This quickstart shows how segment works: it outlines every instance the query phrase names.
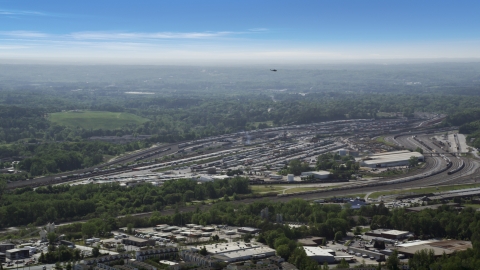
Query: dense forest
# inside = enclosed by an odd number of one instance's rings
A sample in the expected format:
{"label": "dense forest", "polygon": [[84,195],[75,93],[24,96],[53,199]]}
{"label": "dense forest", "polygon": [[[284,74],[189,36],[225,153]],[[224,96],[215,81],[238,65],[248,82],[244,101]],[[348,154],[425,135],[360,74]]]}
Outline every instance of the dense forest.
{"label": "dense forest", "polygon": [[63,221],[96,218],[106,213],[113,216],[161,210],[168,206],[187,203],[196,200],[217,199],[221,198],[227,200],[234,199],[243,194],[251,194],[247,179],[238,177],[231,179],[209,182],[199,185],[194,181],[185,179],[176,181],[167,181],[161,187],[156,187],[149,184],[145,184],[133,187],[123,187],[118,184],[93,184],[73,186],[67,185],[41,187],[34,190],[30,188],[18,189],[11,193],[4,194],[0,201],[0,227],[16,226],[32,224],[41,225],[53,221]]}

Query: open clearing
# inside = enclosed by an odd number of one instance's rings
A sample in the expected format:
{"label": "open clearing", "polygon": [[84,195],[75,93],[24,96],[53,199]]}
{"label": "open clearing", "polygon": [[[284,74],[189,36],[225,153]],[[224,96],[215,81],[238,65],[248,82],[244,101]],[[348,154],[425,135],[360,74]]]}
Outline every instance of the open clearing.
{"label": "open clearing", "polygon": [[149,120],[132,114],[119,112],[90,111],[69,111],[67,112],[53,113],[49,115],[49,120],[60,125],[75,127],[80,127],[86,129],[100,129],[109,130],[118,129],[126,125],[131,124],[137,125],[144,123]]}

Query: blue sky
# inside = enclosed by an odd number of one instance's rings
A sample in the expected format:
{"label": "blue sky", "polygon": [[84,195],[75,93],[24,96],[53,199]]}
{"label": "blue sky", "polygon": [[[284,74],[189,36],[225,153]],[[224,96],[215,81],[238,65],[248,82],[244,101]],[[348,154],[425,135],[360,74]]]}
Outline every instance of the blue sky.
{"label": "blue sky", "polygon": [[207,0],[143,1],[100,0],[94,1],[26,1],[20,0],[0,1],[0,59],[28,59],[60,61],[88,61],[92,62],[180,64],[199,63],[320,63],[324,61],[345,61],[403,59],[465,59],[480,58],[480,1],[458,1],[384,0],[380,1],[354,0],[314,0],[306,1],[234,0],[212,1]]}

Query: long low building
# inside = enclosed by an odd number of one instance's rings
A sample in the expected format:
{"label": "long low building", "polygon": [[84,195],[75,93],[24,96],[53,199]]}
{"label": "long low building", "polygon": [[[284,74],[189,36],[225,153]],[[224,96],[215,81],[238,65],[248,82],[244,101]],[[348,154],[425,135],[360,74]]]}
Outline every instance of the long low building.
{"label": "long low building", "polygon": [[311,176],[315,179],[318,179],[323,180],[328,179],[331,173],[327,171],[325,171],[319,170],[321,171],[317,171],[303,172],[301,174],[301,178],[306,178],[310,176]]}
{"label": "long low building", "polygon": [[407,257],[413,257],[414,253],[425,249],[428,250],[433,250],[434,256],[438,257],[443,256],[443,254],[449,255],[455,252],[464,251],[468,249],[468,248],[472,248],[472,243],[469,241],[452,240],[440,241],[432,240],[423,241],[411,242],[397,245],[397,250],[399,254],[403,254]]}
{"label": "long low building", "polygon": [[155,246],[156,241],[152,239],[147,239],[130,236],[127,238],[122,239],[122,244],[129,245],[138,246],[136,247]]}
{"label": "long low building", "polygon": [[22,249],[11,249],[6,251],[6,257],[11,260],[25,259],[30,257],[30,251],[28,248],[24,248]]}
{"label": "long low building", "polygon": [[362,159],[360,163],[361,166],[366,167],[374,168],[381,167],[407,166],[409,165],[409,160],[412,156],[416,157],[420,161],[424,161],[424,157],[421,153],[408,151],[398,151],[382,153],[369,155],[368,157]]}
{"label": "long low building", "polygon": [[407,238],[411,233],[407,231],[392,230],[384,229],[379,229],[375,230],[372,230],[365,233],[365,235],[379,237],[390,239],[400,239]]}
{"label": "long low building", "polygon": [[256,260],[270,257],[275,256],[276,252],[275,250],[269,247],[263,246],[257,246],[257,247],[249,249],[240,250],[227,252],[221,254],[213,255],[212,257],[221,261],[227,262],[228,263],[241,261],[252,260]]}
{"label": "long low building", "polygon": [[329,263],[333,263],[336,261],[335,258],[335,251],[331,249],[325,249],[318,247],[303,247],[307,256],[308,257],[314,260],[320,264],[322,264],[326,262]]}

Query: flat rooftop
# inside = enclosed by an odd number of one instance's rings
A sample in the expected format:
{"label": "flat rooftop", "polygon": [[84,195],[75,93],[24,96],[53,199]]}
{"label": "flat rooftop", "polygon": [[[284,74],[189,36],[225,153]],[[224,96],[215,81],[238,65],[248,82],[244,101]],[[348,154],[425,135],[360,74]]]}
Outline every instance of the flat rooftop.
{"label": "flat rooftop", "polygon": [[249,249],[244,250],[240,250],[223,253],[216,255],[214,255],[214,257],[221,260],[228,261],[234,260],[237,258],[247,257],[251,256],[267,254],[271,253],[275,254],[275,250],[270,248],[271,247],[258,246],[257,247]]}
{"label": "flat rooftop", "polygon": [[423,158],[425,157],[420,153],[416,152],[412,152],[406,151],[406,152],[390,154],[386,153],[384,154],[380,154],[370,155],[367,160],[365,160],[361,161],[365,164],[372,164],[385,163],[394,162],[407,161],[413,156],[424,159]]}
{"label": "flat rooftop", "polygon": [[334,250],[330,249],[325,249],[318,247],[303,247],[305,251],[307,256],[331,256],[333,257]]}
{"label": "flat rooftop", "polygon": [[414,242],[410,244],[416,244],[414,245],[404,246],[398,247],[398,252],[401,253],[412,255],[416,252],[424,249],[433,250],[435,256],[442,256],[444,253],[448,255],[460,251],[464,251],[468,249],[468,248],[472,248],[472,243],[468,241],[452,240],[447,240],[445,241],[433,241],[429,243],[425,243],[425,241]]}
{"label": "flat rooftop", "polygon": [[220,254],[234,251],[238,251],[252,249],[260,247],[261,246],[250,244],[248,244],[241,242],[238,244],[235,242],[232,242],[228,243],[222,243],[218,244],[206,245],[205,247],[208,253],[213,254]]}

